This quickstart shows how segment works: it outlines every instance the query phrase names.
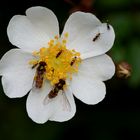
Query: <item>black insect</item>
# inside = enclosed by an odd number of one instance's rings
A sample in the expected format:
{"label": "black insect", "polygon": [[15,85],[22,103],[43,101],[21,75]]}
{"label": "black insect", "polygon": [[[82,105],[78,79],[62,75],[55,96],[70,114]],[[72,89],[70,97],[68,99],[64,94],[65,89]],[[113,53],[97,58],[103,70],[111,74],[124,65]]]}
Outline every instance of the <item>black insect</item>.
{"label": "black insect", "polygon": [[98,37],[99,38],[101,34],[99,33],[97,34],[96,35],[93,39],[94,43],[97,39],[98,41]]}
{"label": "black insect", "polygon": [[70,64],[72,67],[75,62],[77,57],[74,57],[71,62]]}
{"label": "black insect", "polygon": [[110,26],[107,22],[107,30],[110,30]]}
{"label": "black insect", "polygon": [[56,57],[57,58],[61,55],[62,51],[61,49],[57,54]]}

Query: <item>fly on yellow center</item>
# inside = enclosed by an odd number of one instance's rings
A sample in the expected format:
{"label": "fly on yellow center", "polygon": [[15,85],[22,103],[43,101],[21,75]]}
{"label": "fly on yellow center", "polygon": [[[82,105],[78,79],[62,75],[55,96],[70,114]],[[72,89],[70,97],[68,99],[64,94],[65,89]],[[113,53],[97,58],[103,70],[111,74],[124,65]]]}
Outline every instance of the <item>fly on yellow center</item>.
{"label": "fly on yellow center", "polygon": [[[51,85],[55,86],[63,81],[67,81],[65,80],[69,78],[71,81],[72,77],[72,74],[78,72],[78,67],[81,61],[80,54],[81,53],[74,51],[76,50],[68,50],[66,47],[66,45],[68,37],[68,33],[67,32],[64,36],[63,40],[59,41],[61,40],[57,37],[59,36],[55,36],[54,39],[50,40],[47,47],[43,47],[38,51],[33,52],[33,56],[36,58],[28,63],[31,64],[33,69],[34,68],[37,67],[36,69],[36,73],[34,79],[36,88],[41,88],[44,80],[49,80],[51,84]],[[66,84],[65,85],[66,87]]]}

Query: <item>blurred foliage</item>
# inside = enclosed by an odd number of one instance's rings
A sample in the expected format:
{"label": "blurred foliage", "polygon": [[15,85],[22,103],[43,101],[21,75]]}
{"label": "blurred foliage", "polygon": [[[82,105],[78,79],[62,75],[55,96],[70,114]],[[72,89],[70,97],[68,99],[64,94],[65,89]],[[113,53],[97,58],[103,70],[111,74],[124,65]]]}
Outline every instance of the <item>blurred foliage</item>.
{"label": "blurred foliage", "polygon": [[[1,85],[0,88],[0,133],[1,139],[20,140],[28,139],[41,140],[56,140],[73,139],[100,140],[120,140],[129,139],[136,140],[140,139],[140,112],[139,108],[140,104],[139,100],[140,100],[139,90],[140,82],[140,76],[139,71],[140,63],[139,59],[140,53],[140,8],[140,0],[91,0],[92,5],[88,5],[90,9],[87,9],[86,3],[84,4],[85,0],[24,0],[19,1],[11,0],[13,1],[7,0],[1,2],[0,9],[0,53],[0,58],[7,51],[13,47],[9,42],[6,33],[6,29],[9,21],[13,15],[18,14],[24,14],[26,9],[32,6],[41,5],[49,8],[54,11],[57,16],[60,23],[61,32],[65,22],[69,15],[69,13],[73,12],[72,9],[77,10],[87,11],[89,10],[104,22],[108,21],[114,28],[116,35],[115,43],[109,54],[116,64],[121,61],[127,61],[132,67],[132,75],[129,79],[125,80],[119,79],[115,77],[109,81],[106,82],[107,86],[107,94],[105,99],[100,103],[94,106],[88,106],[76,99],[77,108],[77,112],[74,118],[69,121],[61,123],[54,122],[50,122],[50,121],[45,124],[41,125],[36,124],[29,119],[27,115],[25,105],[27,96],[21,99],[10,99],[5,96]],[[74,5],[69,3],[71,1]]]}

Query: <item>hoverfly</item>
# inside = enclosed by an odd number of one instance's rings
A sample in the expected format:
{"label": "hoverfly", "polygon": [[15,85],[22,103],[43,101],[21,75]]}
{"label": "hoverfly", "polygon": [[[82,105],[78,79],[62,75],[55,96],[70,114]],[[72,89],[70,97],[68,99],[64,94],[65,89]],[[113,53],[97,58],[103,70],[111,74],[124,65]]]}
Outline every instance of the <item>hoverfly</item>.
{"label": "hoverfly", "polygon": [[42,61],[40,61],[40,62],[32,66],[32,69],[36,67],[38,65],[37,69],[36,70],[36,74],[34,78],[34,83],[36,88],[40,89],[42,87],[44,79],[44,75],[46,71],[45,66],[47,65],[46,62]]}
{"label": "hoverfly", "polygon": [[[44,101],[44,105],[46,105],[50,103],[51,103],[51,102],[56,100],[56,97],[58,97],[58,101],[60,99],[62,100],[60,101],[62,105],[64,111],[71,111],[71,106],[66,94],[66,92],[64,90],[64,85],[66,85],[66,84],[65,80],[61,79],[60,79],[58,83],[54,85],[54,87],[45,98]],[[59,98],[58,96],[59,93]]]}
{"label": "hoverfly", "polygon": [[61,90],[63,90],[63,86],[66,84],[65,80],[62,79],[61,78],[57,84],[56,83],[53,89],[49,92],[48,96],[50,99],[54,98],[59,94],[57,93]]}

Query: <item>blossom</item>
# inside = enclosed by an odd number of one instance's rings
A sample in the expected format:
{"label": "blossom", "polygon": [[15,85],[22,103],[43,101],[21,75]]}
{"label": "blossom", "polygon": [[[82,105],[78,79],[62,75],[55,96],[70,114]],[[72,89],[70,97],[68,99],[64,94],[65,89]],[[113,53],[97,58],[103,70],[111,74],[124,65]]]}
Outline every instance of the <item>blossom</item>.
{"label": "blossom", "polygon": [[19,47],[10,50],[4,55],[0,61],[0,74],[2,77],[2,83],[5,94],[11,98],[17,98],[25,96],[29,92],[27,99],[26,106],[28,116],[37,123],[44,123],[49,120],[62,122],[70,119],[75,115],[76,109],[75,103],[73,95],[84,103],[91,105],[97,104],[105,98],[106,90],[104,82],[109,79],[114,75],[115,69],[114,65],[110,57],[105,54],[113,45],[115,36],[112,26],[107,23],[101,23],[97,18],[97,17],[90,13],[78,12],[73,13],[67,20],[63,31],[61,35],[59,33],[59,27],[57,18],[52,11],[44,7],[36,6],[38,7],[32,7],[26,10],[26,16],[22,15],[15,15],[10,21],[7,30],[9,40],[14,46]]}

